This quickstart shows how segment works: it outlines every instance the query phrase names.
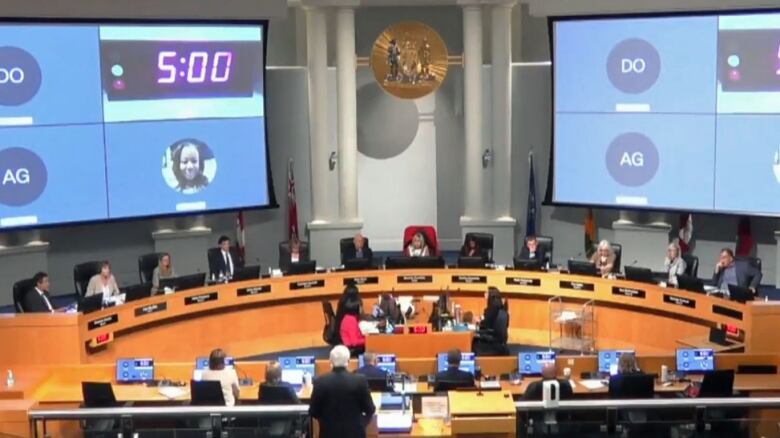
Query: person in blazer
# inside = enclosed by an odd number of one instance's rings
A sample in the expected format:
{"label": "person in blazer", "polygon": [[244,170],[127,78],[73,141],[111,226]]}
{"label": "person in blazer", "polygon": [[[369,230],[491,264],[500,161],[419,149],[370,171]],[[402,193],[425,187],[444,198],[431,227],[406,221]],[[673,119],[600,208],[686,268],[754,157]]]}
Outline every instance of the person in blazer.
{"label": "person in blazer", "polygon": [[462,355],[461,351],[458,349],[453,349],[448,352],[447,359],[448,367],[446,371],[438,372],[435,377],[435,382],[447,382],[458,387],[474,387],[475,385],[474,376],[470,373],[459,369]]}
{"label": "person in blazer", "polygon": [[314,381],[309,410],[310,415],[319,422],[320,438],[365,438],[367,425],[375,413],[375,408],[366,378],[362,375],[351,373],[347,370],[350,354],[349,350],[345,346],[341,345],[333,348],[330,353],[330,360],[332,367],[332,371],[319,377]]}
{"label": "person in blazer", "polygon": [[346,248],[344,254],[344,260],[362,259],[373,260],[373,253],[370,247],[366,244],[366,240],[364,236],[359,232],[353,239],[353,245]]}
{"label": "person in blazer", "polygon": [[356,374],[360,374],[364,376],[370,380],[374,380],[385,379],[387,376],[387,372],[377,366],[377,355],[372,352],[367,352],[363,355],[364,365],[355,371]]}
{"label": "person in blazer", "polygon": [[105,301],[111,297],[119,295],[120,291],[116,280],[112,273],[110,263],[104,260],[101,264],[101,268],[100,272],[92,277],[89,281],[85,296],[87,297],[99,294],[103,294],[103,300]]}
{"label": "person in blazer", "polygon": [[719,260],[715,267],[713,278],[714,284],[722,290],[727,290],[728,284],[733,284],[739,286],[750,288],[755,294],[762,278],[762,273],[747,260],[739,259],[735,259],[733,252],[730,248],[723,248],[720,253]]}
{"label": "person in blazer", "polygon": [[218,240],[219,251],[211,253],[209,264],[210,274],[216,278],[225,277],[232,277],[236,268],[239,268],[243,266],[237,251],[235,248],[231,247],[231,239],[223,234]]}
{"label": "person in blazer", "polygon": [[45,313],[52,313],[55,311],[49,293],[50,282],[48,275],[44,272],[38,272],[33,277],[34,287],[30,289],[23,295],[22,306],[25,312],[32,313],[38,312]]}
{"label": "person in blazer", "polygon": [[525,238],[525,243],[521,249],[518,258],[525,260],[537,260],[540,265],[549,261],[546,259],[545,248],[539,245],[538,238],[534,235],[530,235]]}

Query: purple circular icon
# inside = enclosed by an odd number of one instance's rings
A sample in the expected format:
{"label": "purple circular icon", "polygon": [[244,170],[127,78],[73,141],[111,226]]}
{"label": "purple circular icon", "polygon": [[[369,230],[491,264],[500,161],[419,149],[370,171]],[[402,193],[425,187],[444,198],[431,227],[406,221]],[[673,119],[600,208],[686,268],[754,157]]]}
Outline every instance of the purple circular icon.
{"label": "purple circular icon", "polygon": [[15,147],[0,150],[0,204],[15,207],[26,205],[36,200],[43,192],[47,184],[48,174],[44,163],[38,155],[31,151],[23,148]]}
{"label": "purple circular icon", "polygon": [[657,149],[650,139],[641,133],[632,132],[622,134],[613,140],[607,149],[606,158],[606,166],[611,176],[621,185],[635,187],[643,185],[650,181],[656,175],[659,165],[659,154]]}
{"label": "purple circular icon", "polygon": [[661,67],[660,55],[653,45],[643,39],[631,38],[622,41],[613,48],[607,59],[607,73],[610,81],[616,88],[625,93],[638,94],[646,91],[654,85],[660,75]]}
{"label": "purple circular icon", "polygon": [[42,78],[40,66],[34,57],[25,50],[15,47],[6,46],[0,48],[0,105],[9,106],[17,106],[28,102],[36,95],[41,86]]}

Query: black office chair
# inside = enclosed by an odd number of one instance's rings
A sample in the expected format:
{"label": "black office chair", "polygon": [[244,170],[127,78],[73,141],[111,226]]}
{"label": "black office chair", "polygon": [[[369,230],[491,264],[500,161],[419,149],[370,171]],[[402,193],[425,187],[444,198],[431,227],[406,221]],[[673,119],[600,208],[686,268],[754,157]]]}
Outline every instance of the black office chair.
{"label": "black office chair", "polygon": [[[278,248],[279,254],[278,265],[282,272],[287,272],[290,268],[291,263],[290,260],[290,249],[288,241],[284,241],[279,243]],[[309,260],[310,253],[309,252],[308,242],[304,241],[300,241],[300,247],[301,261],[305,261]]]}
{"label": "black office chair", "polygon": [[214,381],[206,380],[200,381],[190,380],[191,396],[191,405],[196,406],[225,406],[226,404],[222,391],[221,385],[219,381]]}
{"label": "black office chair", "polygon": [[24,298],[25,294],[31,290],[35,286],[33,278],[29,278],[15,282],[12,287],[12,294],[14,306],[17,313],[24,313],[26,309],[23,308]]}
{"label": "black office chair", "polygon": [[760,258],[756,257],[743,256],[739,256],[734,258],[737,260],[744,260],[748,262],[749,264],[760,272],[762,272],[762,261]]}
{"label": "black office chair", "polygon": [[698,277],[699,258],[690,254],[683,254],[682,257],[686,264],[685,274],[689,276],[694,278]]}
{"label": "black office chair", "polygon": [[[303,424],[301,419],[285,419],[263,418],[258,420],[257,425],[259,429],[260,436],[269,438],[298,436],[296,432],[303,429]],[[282,385],[274,385],[260,384],[258,395],[258,400],[261,405],[285,405],[300,404],[299,400],[291,387]]]}
{"label": "black office chair", "polygon": [[[84,402],[82,407],[91,408],[108,408],[117,407],[118,403],[115,397],[111,383],[99,382],[82,382],[82,395]],[[81,426],[85,437],[93,437],[97,438],[111,435],[115,437],[118,430],[118,420],[109,418],[105,419],[86,420],[81,422]]]}
{"label": "black office chair", "polygon": [[[339,243],[340,247],[340,256],[342,265],[346,264],[345,252],[349,249],[354,249],[354,237],[348,237],[346,238],[342,238]],[[365,242],[365,246],[370,248],[369,241],[368,237],[364,237]]]}
{"label": "black office chair", "polygon": [[468,382],[463,381],[445,380],[436,380],[434,384],[434,392],[443,392],[460,389],[470,389],[476,387],[474,381]]}
{"label": "black office chair", "polygon": [[75,289],[78,297],[85,297],[86,292],[89,281],[93,276],[100,273],[102,264],[99,260],[82,263],[74,266],[73,273]]}
{"label": "black office chair", "polygon": [[159,259],[163,253],[150,253],[139,256],[138,261],[138,267],[140,283],[149,283],[152,281],[152,277],[154,269],[158,266]]}
{"label": "black office chair", "polygon": [[[608,392],[610,399],[642,399],[653,398],[655,389],[654,384],[655,376],[651,374],[638,373],[638,374],[621,374],[611,377],[609,381]],[[626,423],[629,431],[629,437],[633,433],[644,434],[653,433],[654,429],[652,422],[648,421],[648,411],[639,409],[633,409],[619,413],[620,421]]]}
{"label": "black office chair", "polygon": [[[744,408],[730,408],[708,409],[706,417],[707,421],[710,425],[709,435],[716,436],[745,436],[744,431],[745,425],[742,421],[743,418],[747,418],[747,410]],[[731,368],[727,370],[716,370],[705,373],[696,398],[726,398],[735,396],[733,388],[735,373]]]}
{"label": "black office chair", "polygon": [[697,397],[702,398],[715,398],[732,397],[735,373],[733,369],[729,369],[725,370],[716,370],[705,373],[698,393]]}
{"label": "black office chair", "polygon": [[493,261],[494,239],[493,234],[489,233],[470,232],[466,234],[464,240],[464,245],[471,239],[475,240],[478,246],[484,253],[488,261]]}
{"label": "black office chair", "polygon": [[325,299],[322,304],[324,318],[323,339],[328,345],[333,346],[339,345],[341,342],[339,334],[339,327],[336,327],[336,316],[331,302]]}

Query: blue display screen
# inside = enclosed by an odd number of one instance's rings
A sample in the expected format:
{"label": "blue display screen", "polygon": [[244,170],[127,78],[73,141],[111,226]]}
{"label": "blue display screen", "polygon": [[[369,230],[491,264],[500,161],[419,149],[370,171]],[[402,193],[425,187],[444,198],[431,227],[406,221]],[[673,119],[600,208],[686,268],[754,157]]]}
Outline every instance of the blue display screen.
{"label": "blue display screen", "polygon": [[95,221],[263,206],[270,204],[265,121],[264,66],[265,25],[71,24],[14,23],[0,25],[0,225],[0,229],[73,222]]}
{"label": "blue display screen", "polygon": [[118,359],[116,363],[116,381],[119,383],[127,383],[142,382],[154,380],[154,360],[151,358],[132,358],[128,359]]}
{"label": "blue display screen", "polygon": [[[383,370],[388,373],[396,373],[396,354],[376,354],[377,360],[377,367]],[[364,359],[364,355],[360,354],[358,358],[358,367],[361,368],[365,365]]]}
{"label": "blue display screen", "polygon": [[[196,370],[209,370],[209,357],[198,357],[195,362],[195,366]],[[233,357],[225,357],[225,368],[232,369],[235,362]]]}
{"label": "blue display screen", "polygon": [[[471,373],[473,375],[475,372],[475,354],[471,352],[461,352],[461,361],[459,366],[459,370]],[[442,372],[448,370],[447,353],[439,353],[437,362],[438,364],[438,372]]]}
{"label": "blue display screen", "polygon": [[534,352],[523,352],[518,354],[518,369],[520,374],[529,375],[541,374],[544,364],[554,362],[556,357],[556,353],[552,351],[538,351]]}
{"label": "blue display screen", "polygon": [[715,369],[714,360],[714,351],[711,349],[678,349],[676,352],[676,366],[678,372],[698,372],[711,371]]}
{"label": "blue display screen", "polygon": [[634,350],[600,350],[598,353],[598,369],[600,373],[608,373],[611,375],[617,374],[618,364],[620,358],[622,354],[635,354]]}
{"label": "blue display screen", "polygon": [[315,356],[289,356],[287,357],[279,357],[278,360],[282,369],[282,381],[283,381],[293,386],[297,390],[304,384],[306,375],[312,378],[315,376]]}
{"label": "blue display screen", "polygon": [[590,205],[780,215],[780,59],[780,12],[745,14],[709,14],[611,18],[575,17],[556,20],[553,25],[554,119],[553,200],[560,203]]}

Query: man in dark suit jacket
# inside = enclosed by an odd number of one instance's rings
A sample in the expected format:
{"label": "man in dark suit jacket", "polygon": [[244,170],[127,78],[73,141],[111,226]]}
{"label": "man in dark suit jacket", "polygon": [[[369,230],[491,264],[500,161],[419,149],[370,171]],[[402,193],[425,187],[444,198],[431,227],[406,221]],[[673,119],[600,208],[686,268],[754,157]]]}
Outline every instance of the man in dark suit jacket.
{"label": "man in dark suit jacket", "polygon": [[522,397],[523,400],[528,401],[541,401],[542,399],[544,382],[546,381],[557,380],[560,388],[560,400],[565,400],[573,398],[573,391],[570,381],[563,379],[557,379],[557,366],[553,363],[544,364],[542,371],[542,380],[533,382],[528,386]]}
{"label": "man in dark suit jacket", "polygon": [[448,390],[449,389],[475,387],[474,376],[470,373],[459,369],[462,355],[461,351],[458,349],[449,350],[447,357],[448,369],[445,371],[438,372],[435,377],[436,387],[439,388],[443,381]]}
{"label": "man in dark suit jacket", "polygon": [[209,272],[216,278],[224,276],[232,277],[236,269],[244,266],[237,252],[236,248],[231,248],[231,239],[223,234],[218,241],[218,251],[210,252],[209,263]]}
{"label": "man in dark suit jacket", "polygon": [[355,373],[360,374],[364,376],[368,379],[373,380],[385,379],[387,376],[387,372],[377,366],[377,357],[375,353],[370,352],[366,352],[363,356],[364,365],[360,368],[355,371]]}
{"label": "man in dark suit jacket", "polygon": [[353,244],[345,248],[344,255],[344,260],[361,259],[373,260],[373,253],[370,247],[366,244],[366,240],[364,236],[359,232],[353,239]]}
{"label": "man in dark suit jacket", "polygon": [[319,421],[320,438],[366,438],[365,428],[375,412],[375,408],[367,382],[364,376],[351,373],[346,369],[350,356],[349,350],[345,346],[341,345],[333,348],[330,354],[332,371],[316,379],[314,383],[309,410],[310,415]]}
{"label": "man in dark suit jacket", "polygon": [[733,252],[730,248],[723,248],[720,253],[719,260],[715,267],[713,278],[715,285],[723,290],[727,290],[727,285],[732,284],[744,287],[749,287],[755,294],[762,278],[762,273],[747,260],[735,260]]}
{"label": "man in dark suit jacket", "polygon": [[49,288],[50,284],[48,275],[43,272],[38,272],[33,276],[34,287],[23,294],[22,306],[25,312],[55,312],[49,294]]}
{"label": "man in dark suit jacket", "polygon": [[535,235],[531,235],[525,238],[525,243],[521,249],[518,258],[528,260],[538,260],[539,264],[543,264],[548,260],[545,260],[546,256],[544,247],[539,245],[538,240]]}

